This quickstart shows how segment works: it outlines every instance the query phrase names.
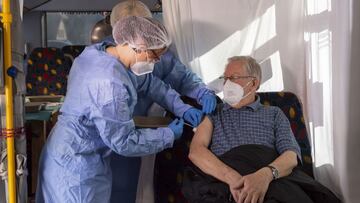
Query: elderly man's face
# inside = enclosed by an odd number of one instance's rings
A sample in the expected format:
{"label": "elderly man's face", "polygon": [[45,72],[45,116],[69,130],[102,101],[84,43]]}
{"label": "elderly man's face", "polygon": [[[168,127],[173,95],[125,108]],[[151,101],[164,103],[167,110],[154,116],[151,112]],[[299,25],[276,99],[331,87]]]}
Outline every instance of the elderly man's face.
{"label": "elderly man's face", "polygon": [[[225,83],[228,79],[229,80],[242,86],[243,87],[245,87],[247,84],[255,79],[254,77],[249,75],[244,65],[245,63],[246,62],[236,61],[232,61],[234,62],[230,62],[227,66],[224,73],[224,81]],[[250,84],[247,86],[252,87],[253,87],[254,83],[253,85]]]}

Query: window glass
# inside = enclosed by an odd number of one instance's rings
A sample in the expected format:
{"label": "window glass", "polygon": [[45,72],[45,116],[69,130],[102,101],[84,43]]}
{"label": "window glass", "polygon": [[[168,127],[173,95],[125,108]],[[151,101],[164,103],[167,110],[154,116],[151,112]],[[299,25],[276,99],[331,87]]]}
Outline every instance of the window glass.
{"label": "window glass", "polygon": [[86,45],[90,44],[90,35],[93,27],[98,21],[103,20],[105,16],[101,13],[96,12],[88,13],[72,13],[52,12],[48,12],[46,18],[47,16],[47,47],[58,47],[60,48],[67,45]]}
{"label": "window glass", "polygon": [[[109,14],[108,12],[65,12],[49,12],[46,14],[47,20],[46,32],[47,34],[47,47],[57,47],[61,48],[67,45],[87,45],[91,44],[91,32],[95,24],[99,21],[105,18],[105,16]],[[153,17],[163,23],[163,17],[161,12],[153,13]]]}

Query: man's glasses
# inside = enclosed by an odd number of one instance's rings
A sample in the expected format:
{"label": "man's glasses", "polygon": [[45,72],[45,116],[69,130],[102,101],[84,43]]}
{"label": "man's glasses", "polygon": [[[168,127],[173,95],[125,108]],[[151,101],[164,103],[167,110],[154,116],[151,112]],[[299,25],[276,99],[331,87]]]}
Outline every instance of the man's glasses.
{"label": "man's glasses", "polygon": [[251,79],[256,79],[256,77],[252,76],[239,76],[233,75],[235,76],[226,77],[228,76],[222,76],[218,78],[220,79],[224,79],[224,81],[225,83],[228,79],[232,82],[236,82],[237,80],[244,79],[253,78]]}

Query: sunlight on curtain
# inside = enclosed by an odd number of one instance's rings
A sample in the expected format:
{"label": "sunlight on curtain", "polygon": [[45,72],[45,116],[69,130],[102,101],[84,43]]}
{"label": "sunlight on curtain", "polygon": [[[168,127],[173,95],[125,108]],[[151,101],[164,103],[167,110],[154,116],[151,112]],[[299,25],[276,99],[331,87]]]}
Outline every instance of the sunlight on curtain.
{"label": "sunlight on curtain", "polygon": [[333,30],[336,24],[331,21],[331,17],[335,15],[332,12],[331,0],[306,0],[306,6],[305,17],[306,21],[304,39],[307,46],[307,99],[307,108],[309,124],[309,129],[313,153],[314,171],[315,178],[335,192],[339,197],[341,193],[339,178],[341,171],[338,171],[340,165],[335,166],[335,138],[334,127],[337,123],[337,118],[334,118],[336,111],[334,105],[334,90],[333,86],[337,83],[334,79],[338,67],[334,66],[333,61],[338,61],[338,56],[334,56],[333,52],[338,54],[339,50],[334,50]]}
{"label": "sunlight on curtain", "polygon": [[331,10],[331,0],[309,0],[305,3],[307,3],[307,7],[306,12],[307,10],[307,15],[315,15],[325,11],[326,12],[330,12]]}
{"label": "sunlight on curtain", "polygon": [[332,74],[331,53],[331,33],[329,30],[325,30],[318,33],[311,33],[310,35],[311,59],[309,69],[309,77],[311,96],[311,101],[317,109],[314,109],[313,119],[310,118],[310,133],[313,141],[314,159],[315,167],[319,167],[326,164],[334,165],[333,142],[332,117],[332,83],[331,78]]}
{"label": "sunlight on curtain", "polygon": [[270,91],[268,90],[275,91],[280,91],[284,90],[283,76],[281,64],[280,53],[281,52],[277,51],[273,54],[270,57],[264,61],[260,62],[260,66],[261,64],[263,78],[262,79],[262,83],[258,91],[261,92]]}
{"label": "sunlight on curtain", "polygon": [[[256,50],[268,42],[276,36],[276,27],[275,4],[267,9],[262,16],[255,19],[247,26],[241,30],[236,31],[226,39],[204,54],[189,62],[192,67],[199,65],[202,73],[202,77],[205,83],[209,83],[212,88],[217,92],[221,90],[223,82],[217,80],[218,77],[223,74],[225,66],[229,57],[236,55],[255,55]],[[264,59],[260,59],[259,61],[263,71],[263,79],[260,91],[280,91],[284,89],[283,79],[281,67],[280,55],[279,51],[277,51]]]}

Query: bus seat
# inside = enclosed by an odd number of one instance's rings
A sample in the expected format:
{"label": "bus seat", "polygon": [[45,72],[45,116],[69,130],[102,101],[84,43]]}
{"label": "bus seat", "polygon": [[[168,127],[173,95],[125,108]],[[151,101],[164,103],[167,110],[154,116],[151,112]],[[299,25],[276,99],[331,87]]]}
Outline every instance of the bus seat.
{"label": "bus seat", "polygon": [[[178,203],[187,202],[182,193],[181,190],[183,175],[183,171],[185,167],[192,165],[191,161],[188,158],[189,148],[193,133],[192,129],[185,125],[183,135],[180,140],[176,141],[173,148],[167,149],[157,154],[155,163],[154,176],[154,190],[155,202],[167,202]],[[303,165],[301,166],[302,170],[312,177],[313,177],[311,150],[303,115],[301,103],[300,102],[296,95],[290,92],[266,92],[257,94],[260,96],[261,102],[265,105],[271,105],[280,107],[290,121],[291,127],[295,137],[301,148]],[[193,101],[191,102],[185,102],[193,105],[197,103]]]}
{"label": "bus seat", "polygon": [[63,54],[64,52],[65,57],[67,57],[71,62],[72,63],[76,57],[80,55],[85,48],[87,46],[83,45],[67,45],[69,46],[65,46],[62,48]]}
{"label": "bus seat", "polygon": [[65,58],[63,53],[60,49],[56,48],[52,48],[35,48],[31,53],[27,62],[27,73],[26,77],[27,95],[31,96],[40,95],[65,95],[66,91],[67,79],[70,69],[71,65],[69,60]]}

